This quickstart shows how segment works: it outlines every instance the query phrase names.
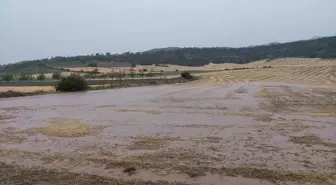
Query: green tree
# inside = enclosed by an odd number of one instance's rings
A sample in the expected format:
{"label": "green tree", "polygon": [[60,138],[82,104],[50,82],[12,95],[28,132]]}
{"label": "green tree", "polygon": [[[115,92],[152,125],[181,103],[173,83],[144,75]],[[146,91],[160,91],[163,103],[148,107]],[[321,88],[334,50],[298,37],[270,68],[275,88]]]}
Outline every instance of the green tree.
{"label": "green tree", "polygon": [[88,65],[88,67],[98,67],[98,64],[95,62],[90,62],[86,65]]}
{"label": "green tree", "polygon": [[188,72],[182,72],[181,75],[181,77],[185,79],[190,79],[188,80],[193,79],[193,76]]}
{"label": "green tree", "polygon": [[122,86],[122,79],[124,78],[125,74],[123,70],[120,70],[117,74],[117,78],[118,76],[120,86]]}
{"label": "green tree", "polygon": [[41,84],[46,78],[45,74],[42,73],[37,76],[37,80],[41,81]]}
{"label": "green tree", "polygon": [[132,79],[134,79],[136,73],[135,72],[134,68],[132,67],[131,66],[130,72],[131,73],[129,73]]}
{"label": "green tree", "polygon": [[92,78],[96,79],[98,74],[99,74],[98,68],[93,69],[91,72],[90,70],[90,74]]}
{"label": "green tree", "polygon": [[140,68],[139,73],[142,79],[144,77],[145,69],[141,69]]}
{"label": "green tree", "polygon": [[112,71],[107,74],[110,79],[111,77],[110,84],[112,88],[113,85],[113,79],[118,75],[113,71]]}
{"label": "green tree", "polygon": [[57,80],[61,79],[61,73],[59,72],[54,72],[52,75],[52,79]]}
{"label": "green tree", "polygon": [[3,80],[8,82],[14,79],[14,75],[12,74],[6,74],[2,76],[2,78]]}
{"label": "green tree", "polygon": [[154,76],[154,69],[152,67],[149,73],[147,73],[147,76],[150,78]]}
{"label": "green tree", "polygon": [[32,76],[24,73],[21,73],[19,77],[19,80],[23,81],[27,80],[31,80],[34,78]]}

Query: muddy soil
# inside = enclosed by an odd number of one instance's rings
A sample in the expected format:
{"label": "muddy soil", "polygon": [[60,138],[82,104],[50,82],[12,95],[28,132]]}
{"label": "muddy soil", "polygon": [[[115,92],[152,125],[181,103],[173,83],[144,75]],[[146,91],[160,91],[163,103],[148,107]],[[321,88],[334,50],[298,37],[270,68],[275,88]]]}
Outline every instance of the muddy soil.
{"label": "muddy soil", "polygon": [[143,87],[75,93],[4,99],[0,99],[0,177],[0,181],[9,184],[91,184],[95,182],[102,184],[215,184],[247,184],[251,185],[268,184],[336,184],[336,91],[322,86],[291,85],[284,83],[250,83],[246,82],[217,86],[168,85],[155,87]]}

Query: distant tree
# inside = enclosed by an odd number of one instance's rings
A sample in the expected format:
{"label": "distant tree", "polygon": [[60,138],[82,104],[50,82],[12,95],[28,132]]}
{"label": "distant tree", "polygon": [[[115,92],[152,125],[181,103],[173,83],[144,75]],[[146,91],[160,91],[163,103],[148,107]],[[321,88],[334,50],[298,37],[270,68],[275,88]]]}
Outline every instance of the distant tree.
{"label": "distant tree", "polygon": [[147,72],[147,77],[151,78],[152,76],[153,78],[154,73],[153,75],[154,69],[152,68],[148,74]]}
{"label": "distant tree", "polygon": [[130,71],[130,75],[133,80],[135,76],[135,71],[133,67],[131,67]]}
{"label": "distant tree", "polygon": [[108,77],[112,79],[115,78],[116,74],[113,70],[112,72],[110,72],[108,73]]}
{"label": "distant tree", "polygon": [[61,79],[61,73],[59,72],[54,72],[52,75],[52,79],[57,80]]}
{"label": "distant tree", "polygon": [[96,68],[91,71],[91,72],[95,74],[98,74],[99,72],[98,68]]}
{"label": "distant tree", "polygon": [[99,74],[98,68],[93,69],[91,72],[90,70],[90,74],[92,78],[96,79],[98,74]]}
{"label": "distant tree", "polygon": [[110,52],[106,52],[106,56],[110,56],[111,55]]}
{"label": "distant tree", "polygon": [[98,67],[98,64],[95,62],[91,62],[87,64],[89,68],[90,67]]}
{"label": "distant tree", "polygon": [[68,57],[62,57],[58,56],[48,59],[29,61],[6,65],[0,68],[2,73],[12,73],[20,69],[28,69],[41,67],[41,69],[47,67],[45,64],[51,61],[56,64],[66,61],[68,63],[78,63],[78,61],[86,61],[87,65],[91,67],[96,67],[101,61],[113,61],[117,63],[123,63],[126,65],[139,65],[137,64],[146,65],[158,64],[161,66],[168,64],[175,64],[187,66],[202,66],[211,63],[233,63],[242,64],[254,61],[273,58],[272,59],[287,57],[305,57],[336,58],[336,36],[325,37],[307,40],[284,43],[270,44],[236,48],[223,47],[203,48],[169,48],[157,49],[145,52],[137,52],[135,53],[127,52],[120,54],[107,55],[98,53],[92,55]]}
{"label": "distant tree", "polygon": [[24,73],[21,73],[19,77],[19,80],[23,81],[27,80],[31,80],[34,78],[32,76]]}
{"label": "distant tree", "polygon": [[122,79],[124,78],[125,74],[126,73],[122,70],[119,70],[118,74],[117,72],[117,78],[118,76],[120,86],[122,86]]}
{"label": "distant tree", "polygon": [[12,74],[6,74],[2,76],[2,78],[3,80],[8,82],[9,81],[13,80],[14,79],[14,75]]}
{"label": "distant tree", "polygon": [[37,80],[41,81],[41,84],[46,78],[45,74],[42,73],[37,76]]}
{"label": "distant tree", "polygon": [[139,71],[139,75],[141,76],[142,79],[144,76],[144,71],[145,73],[144,69],[140,69]]}

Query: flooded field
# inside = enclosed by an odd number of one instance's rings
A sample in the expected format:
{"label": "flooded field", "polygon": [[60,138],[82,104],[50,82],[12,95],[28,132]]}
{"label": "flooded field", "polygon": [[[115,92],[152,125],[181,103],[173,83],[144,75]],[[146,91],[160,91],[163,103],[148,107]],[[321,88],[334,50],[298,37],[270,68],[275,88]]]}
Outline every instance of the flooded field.
{"label": "flooded field", "polygon": [[236,185],[240,184],[256,185],[291,184],[295,185],[308,184],[336,184],[336,91],[323,86],[297,85],[282,83],[272,83],[246,82],[223,85],[167,85],[155,87],[143,87],[109,90],[80,93],[61,94],[5,99],[0,99],[0,176],[5,184],[45,184],[49,182],[57,184],[208,184],[220,185],[225,184]]}

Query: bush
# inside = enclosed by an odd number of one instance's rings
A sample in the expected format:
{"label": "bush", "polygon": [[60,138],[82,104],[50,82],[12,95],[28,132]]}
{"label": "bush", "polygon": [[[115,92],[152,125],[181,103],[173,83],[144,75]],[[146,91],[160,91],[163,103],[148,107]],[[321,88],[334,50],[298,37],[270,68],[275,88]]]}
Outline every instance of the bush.
{"label": "bush", "polygon": [[187,79],[193,79],[193,76],[188,72],[182,72],[181,75],[182,78]]}
{"label": "bush", "polygon": [[88,85],[84,78],[80,76],[75,74],[72,74],[69,76],[61,78],[61,80],[55,85],[55,89],[58,91],[72,92],[79,91],[84,91],[88,89]]}
{"label": "bush", "polygon": [[0,98],[4,98],[17,97],[28,96],[37,95],[43,94],[47,93],[43,91],[27,92],[21,92],[9,90],[9,91],[4,92],[0,92]]}

